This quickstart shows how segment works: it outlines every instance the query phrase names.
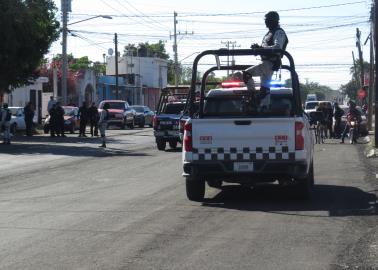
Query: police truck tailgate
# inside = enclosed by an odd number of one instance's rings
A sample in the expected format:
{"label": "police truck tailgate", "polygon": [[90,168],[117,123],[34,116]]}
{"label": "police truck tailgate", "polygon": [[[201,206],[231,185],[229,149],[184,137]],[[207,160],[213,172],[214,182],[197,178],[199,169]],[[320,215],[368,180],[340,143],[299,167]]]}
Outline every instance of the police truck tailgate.
{"label": "police truck tailgate", "polygon": [[295,117],[289,117],[285,118],[220,118],[192,119],[193,153],[193,160],[246,160],[257,159],[264,160],[289,159],[291,154],[295,154]]}

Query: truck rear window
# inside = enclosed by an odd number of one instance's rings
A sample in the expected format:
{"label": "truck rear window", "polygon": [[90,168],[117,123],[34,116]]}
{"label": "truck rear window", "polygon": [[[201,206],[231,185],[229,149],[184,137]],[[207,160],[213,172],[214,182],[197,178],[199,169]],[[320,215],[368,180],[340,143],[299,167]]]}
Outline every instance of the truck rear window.
{"label": "truck rear window", "polygon": [[242,95],[238,96],[232,95],[234,96],[223,96],[207,98],[205,100],[203,114],[203,116],[234,116],[241,117],[245,116],[252,117],[287,117],[293,115],[293,97],[290,95],[271,95],[270,100],[270,106],[267,108],[262,109],[262,108],[255,106],[249,102],[247,97]]}
{"label": "truck rear window", "polygon": [[168,103],[164,109],[164,113],[167,114],[182,114],[180,113],[184,110],[185,104],[185,103]]}

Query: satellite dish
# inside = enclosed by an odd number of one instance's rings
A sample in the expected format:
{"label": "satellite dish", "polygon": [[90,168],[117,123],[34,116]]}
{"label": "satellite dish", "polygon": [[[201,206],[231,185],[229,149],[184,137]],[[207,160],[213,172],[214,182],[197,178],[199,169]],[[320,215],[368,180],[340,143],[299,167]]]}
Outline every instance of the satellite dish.
{"label": "satellite dish", "polygon": [[114,51],[112,50],[114,49],[110,48],[108,50],[108,55],[112,56]]}

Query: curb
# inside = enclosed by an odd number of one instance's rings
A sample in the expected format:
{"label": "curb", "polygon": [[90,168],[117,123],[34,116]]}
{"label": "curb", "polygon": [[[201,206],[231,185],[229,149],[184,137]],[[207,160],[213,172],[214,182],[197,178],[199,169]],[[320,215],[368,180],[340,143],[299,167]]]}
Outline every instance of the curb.
{"label": "curb", "polygon": [[365,148],[364,153],[367,159],[368,158],[373,158],[378,157],[378,148],[377,150],[374,146],[374,141],[371,137],[373,136],[369,134],[370,135],[366,137],[367,139],[367,144]]}

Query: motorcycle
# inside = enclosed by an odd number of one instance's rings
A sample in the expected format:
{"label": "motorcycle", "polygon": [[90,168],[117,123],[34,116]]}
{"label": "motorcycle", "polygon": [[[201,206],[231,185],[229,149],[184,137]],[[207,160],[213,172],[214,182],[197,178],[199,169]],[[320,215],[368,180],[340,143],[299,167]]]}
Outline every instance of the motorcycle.
{"label": "motorcycle", "polygon": [[350,144],[354,144],[357,143],[358,135],[358,122],[356,118],[354,117],[352,118],[351,118],[349,122],[350,126],[349,135],[350,140]]}

